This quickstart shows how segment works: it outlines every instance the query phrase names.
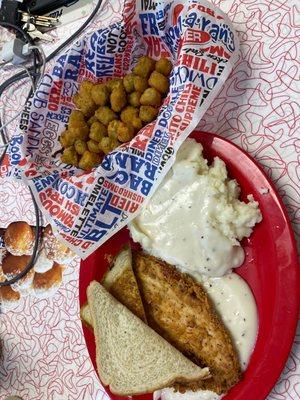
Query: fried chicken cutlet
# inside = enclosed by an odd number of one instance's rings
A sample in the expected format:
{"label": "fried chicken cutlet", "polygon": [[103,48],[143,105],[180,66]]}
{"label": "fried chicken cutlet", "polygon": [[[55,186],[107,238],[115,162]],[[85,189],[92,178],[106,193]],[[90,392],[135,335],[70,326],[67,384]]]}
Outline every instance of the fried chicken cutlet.
{"label": "fried chicken cutlet", "polygon": [[219,394],[227,392],[231,387],[239,381],[241,373],[238,357],[230,336],[216,312],[205,291],[192,277],[179,271],[171,265],[145,253],[133,251],[133,268],[139,287],[149,326],[157,332],[192,361],[201,367],[208,366],[213,377],[205,381],[200,381],[189,386],[185,385],[176,385],[176,389],[180,391],[204,389],[213,391]]}

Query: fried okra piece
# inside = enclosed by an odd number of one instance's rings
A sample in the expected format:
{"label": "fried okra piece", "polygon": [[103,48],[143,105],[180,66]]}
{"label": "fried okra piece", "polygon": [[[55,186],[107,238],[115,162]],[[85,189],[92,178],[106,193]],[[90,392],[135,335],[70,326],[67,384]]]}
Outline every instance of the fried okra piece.
{"label": "fried okra piece", "polygon": [[102,139],[99,145],[100,149],[105,153],[103,154],[107,154],[109,153],[117,147],[118,147],[120,143],[118,141],[116,138],[108,137],[106,137]]}
{"label": "fried okra piece", "polygon": [[131,123],[132,119],[136,117],[138,117],[139,112],[138,108],[133,107],[131,106],[127,106],[127,107],[123,109],[120,115],[121,119],[124,123]]}
{"label": "fried okra piece", "polygon": [[141,92],[134,91],[128,95],[128,101],[130,105],[134,107],[138,107],[140,106],[140,102]]}
{"label": "fried okra piece", "polygon": [[76,126],[69,126],[69,130],[68,128],[69,133],[75,140],[79,139],[84,140],[88,140],[89,136],[89,128],[87,124],[84,125],[75,127]]}
{"label": "fried okra piece", "polygon": [[168,77],[171,72],[172,68],[172,64],[171,61],[166,58],[162,58],[156,62],[155,66],[155,70],[160,73],[167,77]]}
{"label": "fried okra piece", "polygon": [[100,153],[101,151],[101,149],[99,147],[99,142],[98,142],[94,140],[89,140],[87,143],[88,150],[91,152],[96,153]]}
{"label": "fried okra piece", "polygon": [[151,87],[155,89],[162,94],[166,94],[168,92],[169,88],[169,80],[162,74],[156,71],[153,71],[151,74],[149,79],[148,82]]}
{"label": "fried okra piece", "polygon": [[80,110],[72,110],[72,111],[69,117],[68,127],[75,127],[79,126],[86,125],[86,123],[84,115]]}
{"label": "fried okra piece", "polygon": [[148,123],[154,120],[156,117],[158,113],[158,108],[156,108],[152,106],[142,106],[140,107],[139,116],[140,118],[143,122]]}
{"label": "fried okra piece", "polygon": [[114,120],[110,122],[107,129],[108,133],[108,135],[110,138],[114,138],[116,139],[118,135],[118,127],[121,122],[120,120]]}
{"label": "fried okra piece", "polygon": [[120,78],[113,78],[106,82],[106,85],[108,89],[109,93],[111,93],[113,89],[118,88],[123,88],[123,80]]}
{"label": "fried okra piece", "polygon": [[105,125],[98,121],[96,121],[91,125],[90,129],[89,138],[95,141],[100,142],[103,137],[107,136],[107,129]]}
{"label": "fried okra piece", "polygon": [[81,155],[88,149],[87,147],[87,143],[85,141],[81,140],[76,140],[74,144],[75,149],[78,154]]}
{"label": "fried okra piece", "polygon": [[127,142],[131,140],[134,136],[134,130],[133,126],[129,124],[125,124],[124,122],[120,121],[120,123],[117,129],[117,139],[121,142]]}
{"label": "fried okra piece", "polygon": [[94,114],[93,116],[88,119],[87,124],[89,126],[91,126],[93,123],[98,121],[98,120]]}
{"label": "fried okra piece", "polygon": [[161,96],[161,94],[155,89],[151,87],[152,88],[147,88],[143,93],[140,99],[141,106],[142,105],[147,105],[156,106],[160,106],[162,101]]}
{"label": "fried okra piece", "polygon": [[116,112],[120,112],[126,105],[127,103],[127,99],[125,90],[121,87],[117,87],[113,89],[110,95],[110,101],[112,110]]}
{"label": "fried okra piece", "polygon": [[100,107],[96,110],[95,115],[100,122],[106,126],[108,126],[108,125],[112,120],[117,119],[117,114],[107,106],[104,106]]}
{"label": "fried okra piece", "polygon": [[78,166],[78,155],[76,151],[74,146],[70,146],[65,149],[61,157],[61,161],[67,164],[73,165],[74,166]]}
{"label": "fried okra piece", "polygon": [[65,148],[69,147],[73,145],[76,139],[70,132],[71,131],[66,130],[62,132],[60,136],[59,141],[62,147]]}
{"label": "fried okra piece", "polygon": [[137,75],[138,75],[144,78],[148,78],[155,67],[155,61],[149,57],[148,56],[144,56],[140,58],[137,64],[133,69],[134,74]]}
{"label": "fried okra piece", "polygon": [[106,85],[104,84],[96,84],[98,85],[94,85],[91,91],[91,95],[93,100],[96,105],[100,106],[104,106],[108,104],[109,98],[109,91]]}
{"label": "fried okra piece", "polygon": [[83,154],[79,161],[79,168],[80,168],[84,170],[90,170],[101,163],[102,159],[102,156],[98,153],[91,152],[88,150],[86,150]]}
{"label": "fried okra piece", "polygon": [[143,92],[147,89],[149,85],[148,84],[147,78],[145,78],[138,76],[134,76],[134,90],[139,92]]}
{"label": "fried okra piece", "polygon": [[82,95],[90,95],[91,93],[91,91],[94,85],[93,82],[92,82],[88,80],[83,80],[79,87],[79,94]]}
{"label": "fried okra piece", "polygon": [[133,127],[135,131],[136,132],[137,132],[141,129],[143,125],[141,119],[138,117],[134,117],[131,122],[131,124]]}
{"label": "fried okra piece", "polygon": [[88,118],[92,116],[97,108],[97,106],[94,102],[90,94],[88,95],[82,95],[78,93],[74,95],[73,100],[73,101],[77,108],[79,108],[84,115],[84,116]]}
{"label": "fried okra piece", "polygon": [[134,74],[130,73],[130,74],[125,75],[123,79],[123,83],[125,90],[127,93],[131,93],[135,90],[134,85]]}

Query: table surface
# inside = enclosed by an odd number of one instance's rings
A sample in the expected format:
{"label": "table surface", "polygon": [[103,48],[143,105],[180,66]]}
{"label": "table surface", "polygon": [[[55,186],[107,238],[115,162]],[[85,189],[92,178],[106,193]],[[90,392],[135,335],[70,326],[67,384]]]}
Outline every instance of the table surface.
{"label": "table surface", "polygon": [[[287,208],[298,242],[300,238],[300,179],[300,145],[299,64],[296,60],[300,58],[299,41],[299,31],[300,19],[297,13],[298,0],[214,0],[213,2],[229,15],[240,35],[241,42],[240,55],[238,62],[223,88],[199,124],[201,130],[215,132],[233,141],[251,154],[263,167],[275,184]],[[53,298],[37,299],[31,296],[25,297],[15,308],[0,315],[0,337],[4,348],[0,368],[0,400],[13,393],[29,400],[92,400],[108,399],[93,369],[84,340],[79,314],[78,287],[79,263],[77,258],[66,272],[63,285]],[[0,182],[0,226],[4,227],[13,221],[24,219],[34,224],[33,208],[28,190],[19,183],[3,179]],[[279,380],[267,400],[300,400],[300,325],[290,356]],[[106,26],[111,22],[119,20],[122,14],[122,0],[111,0],[104,3],[100,12],[89,28]],[[20,107],[26,92],[23,85],[6,92],[0,103],[0,108],[5,107],[5,117],[13,116]],[[55,44],[44,46],[47,53],[84,21],[78,20],[51,33],[57,40]],[[0,73],[0,81],[5,80],[12,72]],[[6,40],[8,34],[0,31],[0,43]],[[14,133],[13,124],[8,133]]]}

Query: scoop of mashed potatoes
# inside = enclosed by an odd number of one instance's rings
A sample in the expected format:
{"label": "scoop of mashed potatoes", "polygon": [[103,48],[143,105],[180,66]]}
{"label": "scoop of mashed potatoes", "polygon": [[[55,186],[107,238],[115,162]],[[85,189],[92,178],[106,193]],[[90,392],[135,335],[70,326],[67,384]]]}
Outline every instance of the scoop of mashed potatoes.
{"label": "scoop of mashed potatoes", "polygon": [[246,203],[239,200],[240,189],[236,180],[229,179],[225,163],[220,158],[216,157],[210,166],[202,155],[202,146],[194,140],[188,139],[182,145],[178,151],[175,162],[153,196],[137,217],[128,225],[134,241],[139,242],[146,251],[188,272],[196,272],[211,276],[221,276],[233,268],[240,266],[244,259],[244,252],[239,242],[244,237],[249,237],[255,224],[261,221],[262,217],[257,203],[250,194]]}

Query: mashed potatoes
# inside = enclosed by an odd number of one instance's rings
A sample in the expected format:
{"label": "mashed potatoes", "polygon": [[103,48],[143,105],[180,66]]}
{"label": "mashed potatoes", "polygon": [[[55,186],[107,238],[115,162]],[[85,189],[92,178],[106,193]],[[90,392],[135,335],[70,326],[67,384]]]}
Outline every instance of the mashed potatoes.
{"label": "mashed potatoes", "polygon": [[143,248],[150,253],[191,273],[195,272],[215,277],[223,275],[231,269],[240,266],[244,259],[244,253],[239,241],[244,237],[249,237],[255,224],[261,221],[262,217],[257,203],[250,194],[247,203],[241,202],[238,198],[241,191],[236,181],[228,179],[225,163],[216,156],[212,165],[208,166],[202,155],[202,146],[192,139],[188,139],[182,145],[179,150],[174,164],[151,199],[129,226],[132,237],[136,242],[140,242]]}

